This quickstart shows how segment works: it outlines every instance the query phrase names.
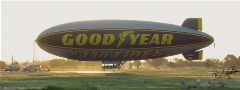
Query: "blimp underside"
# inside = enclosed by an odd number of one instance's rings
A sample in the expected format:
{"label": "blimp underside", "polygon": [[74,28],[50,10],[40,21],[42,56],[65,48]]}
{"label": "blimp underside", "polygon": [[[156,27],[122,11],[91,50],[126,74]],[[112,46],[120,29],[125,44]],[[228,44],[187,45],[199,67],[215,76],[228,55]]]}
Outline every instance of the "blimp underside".
{"label": "blimp underside", "polygon": [[169,56],[177,54],[183,54],[187,60],[200,59],[202,58],[202,52],[200,49],[209,45],[213,42],[213,38],[209,35],[205,33],[201,32],[201,19],[199,18],[186,19],[182,26],[178,26],[169,24],[142,21],[124,20],[103,20],[89,21],[69,23],[53,27],[42,33],[40,35],[36,40],[39,46],[44,50],[52,54],[67,58],[78,60],[98,61],[99,59],[105,63],[113,63],[118,66],[122,65],[123,61],[134,60],[140,60],[144,59],[159,58]]}

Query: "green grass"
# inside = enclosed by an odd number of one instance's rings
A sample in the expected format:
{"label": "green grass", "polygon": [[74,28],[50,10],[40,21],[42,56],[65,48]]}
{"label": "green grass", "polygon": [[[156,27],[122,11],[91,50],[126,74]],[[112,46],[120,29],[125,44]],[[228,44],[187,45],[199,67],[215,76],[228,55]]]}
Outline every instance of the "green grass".
{"label": "green grass", "polygon": [[240,90],[240,85],[239,74],[238,74],[230,80],[226,79],[220,79],[225,83],[225,87],[221,88],[217,85],[213,88],[208,86],[208,81],[210,77],[203,75],[208,75],[206,70],[201,71],[193,70],[157,70],[153,71],[145,70],[140,71],[125,71],[125,73],[109,74],[83,74],[67,73],[61,74],[41,72],[42,73],[21,73],[23,72],[16,73],[0,73],[1,75],[0,86],[0,90],[15,90],[19,89],[24,90],[184,90],[180,83],[180,79],[186,81],[186,85],[193,86],[195,85],[194,81],[197,79],[201,79],[201,83],[202,87],[200,88],[193,88],[188,90]]}

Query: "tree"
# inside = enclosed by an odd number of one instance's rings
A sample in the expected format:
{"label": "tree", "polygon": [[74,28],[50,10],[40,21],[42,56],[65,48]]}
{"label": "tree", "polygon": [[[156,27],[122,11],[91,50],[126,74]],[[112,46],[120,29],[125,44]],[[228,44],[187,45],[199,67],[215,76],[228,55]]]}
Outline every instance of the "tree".
{"label": "tree", "polygon": [[214,62],[210,59],[206,59],[205,64],[204,62],[204,66],[208,68],[214,65]]}
{"label": "tree", "polygon": [[42,62],[38,65],[41,65],[41,68],[44,69],[49,69],[50,68],[49,61],[40,61]]}
{"label": "tree", "polygon": [[16,65],[20,64],[16,61],[15,60],[12,64]]}
{"label": "tree", "polygon": [[133,63],[130,62],[129,65],[129,69],[132,69]]}
{"label": "tree", "polygon": [[133,64],[135,64],[133,65],[137,67],[137,71],[141,65],[141,61],[139,60],[136,61],[135,60]]}
{"label": "tree", "polygon": [[68,59],[66,62],[66,65],[71,66],[77,67],[77,66],[81,65],[81,62],[77,60]]}
{"label": "tree", "polygon": [[161,62],[161,66],[167,67],[168,62],[169,63],[167,59],[166,58],[161,58],[160,60]]}
{"label": "tree", "polygon": [[238,66],[240,64],[240,60],[234,55],[228,54],[224,59],[225,63],[224,61],[224,65],[225,67]]}
{"label": "tree", "polygon": [[23,66],[27,66],[33,63],[28,62],[24,62],[20,64]]}
{"label": "tree", "polygon": [[223,59],[226,61],[237,60],[237,57],[235,55],[229,54]]}
{"label": "tree", "polygon": [[221,68],[223,65],[221,61],[219,59],[215,58],[211,58],[209,59],[213,62],[212,67],[217,68]]}
{"label": "tree", "polygon": [[51,68],[57,68],[55,67],[65,66],[66,62],[66,60],[64,59],[54,59],[49,61],[49,66],[50,64]]}
{"label": "tree", "polygon": [[187,62],[182,59],[176,58],[174,58],[175,64],[176,62],[177,69],[181,68],[187,65]]}
{"label": "tree", "polygon": [[162,65],[166,65],[167,67],[168,60],[165,58],[155,58],[157,59],[146,60],[147,65],[148,64],[154,68],[158,68]]}
{"label": "tree", "polygon": [[80,63],[84,66],[90,68],[88,67],[100,68],[102,64],[102,62],[98,61],[81,61],[78,63]]}
{"label": "tree", "polygon": [[173,62],[168,62],[167,66],[171,68],[176,68],[176,64]]}
{"label": "tree", "polygon": [[6,63],[4,61],[0,61],[0,69],[4,69],[6,67]]}

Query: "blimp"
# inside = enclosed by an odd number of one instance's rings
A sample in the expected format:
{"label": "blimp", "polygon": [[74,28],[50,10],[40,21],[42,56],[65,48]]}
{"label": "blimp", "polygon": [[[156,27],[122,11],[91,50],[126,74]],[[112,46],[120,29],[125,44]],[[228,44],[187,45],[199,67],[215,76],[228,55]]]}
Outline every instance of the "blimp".
{"label": "blimp", "polygon": [[40,48],[49,53],[62,57],[75,60],[86,61],[102,61],[102,63],[107,65],[111,64],[115,67],[119,67],[127,61],[134,60],[145,60],[164,57],[170,56],[178,54],[182,54],[186,60],[201,60],[203,56],[203,52],[202,48],[206,47],[213,43],[214,40],[213,37],[206,33],[202,32],[202,18],[187,18],[181,26],[177,25],[170,24],[157,22],[146,21],[132,20],[93,20],[72,22],[58,25],[50,28],[44,31],[37,37],[36,42]]}

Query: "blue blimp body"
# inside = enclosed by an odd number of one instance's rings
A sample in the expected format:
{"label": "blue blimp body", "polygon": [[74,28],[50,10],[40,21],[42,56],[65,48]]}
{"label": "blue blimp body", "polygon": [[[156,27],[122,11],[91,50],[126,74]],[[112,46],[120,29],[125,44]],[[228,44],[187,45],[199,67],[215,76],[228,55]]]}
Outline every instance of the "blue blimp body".
{"label": "blue blimp body", "polygon": [[202,31],[202,18],[187,18],[181,26],[163,23],[155,22],[144,21],[128,20],[94,20],[74,22],[58,25],[50,28],[40,34],[36,40],[37,44],[45,51],[58,56],[76,60],[101,61],[120,61],[137,60],[159,58],[178,54],[182,54],[188,60],[197,60],[202,59],[202,51],[201,49],[209,45],[214,41],[213,37],[203,32]]}

